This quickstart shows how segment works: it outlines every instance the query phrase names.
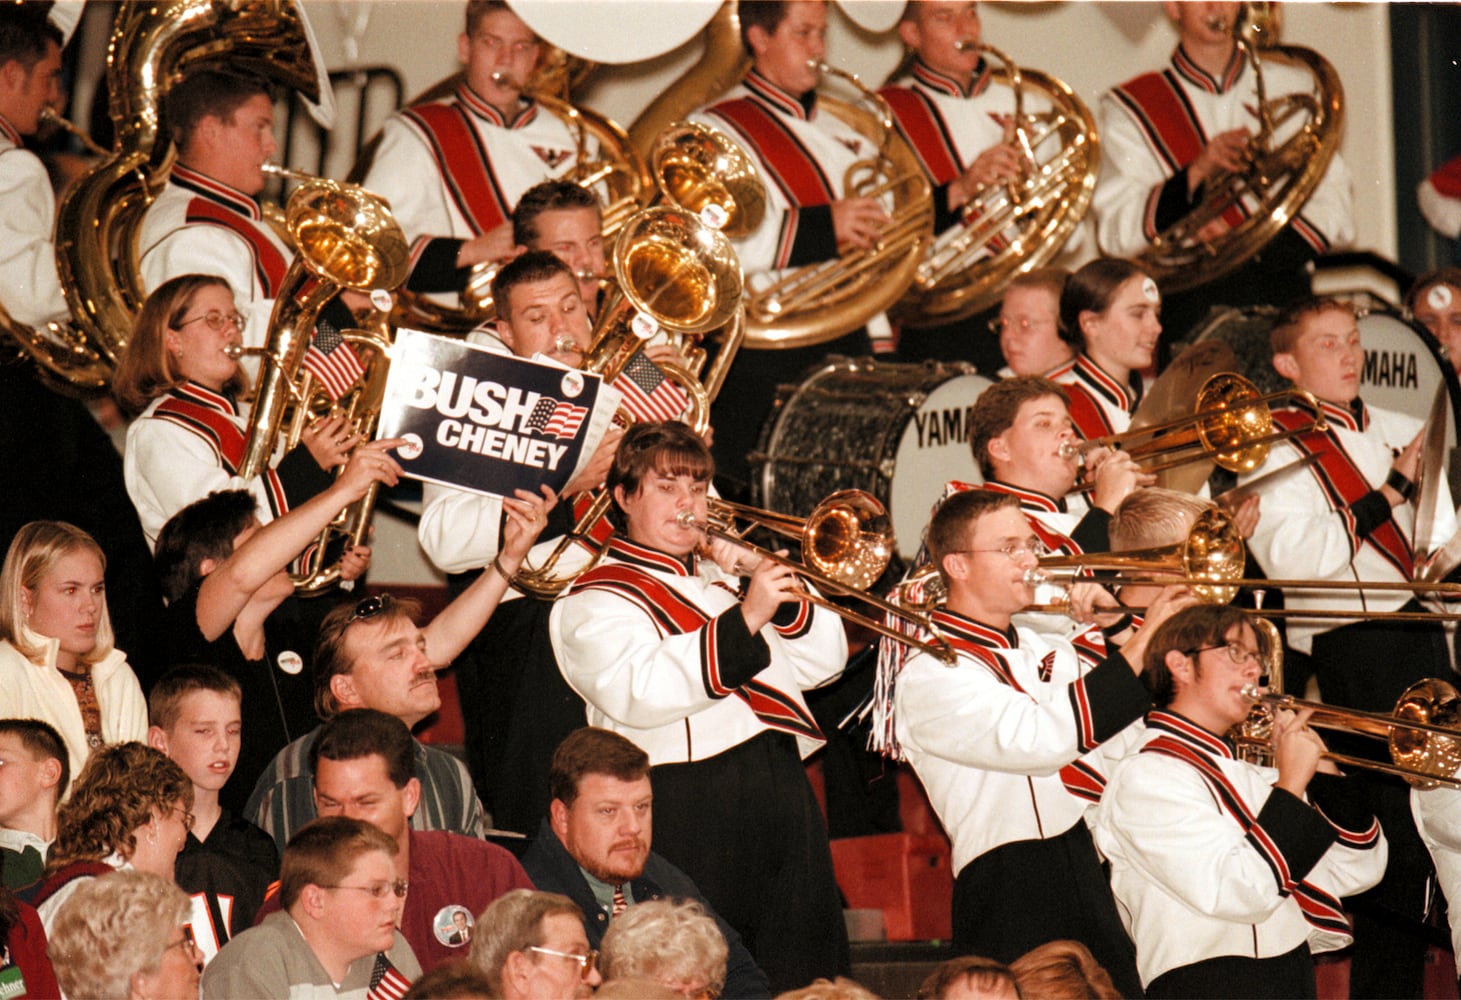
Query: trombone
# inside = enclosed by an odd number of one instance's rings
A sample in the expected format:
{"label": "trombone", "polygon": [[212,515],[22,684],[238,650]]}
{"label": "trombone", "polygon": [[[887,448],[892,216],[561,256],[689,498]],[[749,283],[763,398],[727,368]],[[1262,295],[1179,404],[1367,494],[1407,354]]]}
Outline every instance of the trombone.
{"label": "trombone", "polygon": [[[804,519],[715,498],[707,499],[707,519],[697,519],[691,511],[681,511],[677,518],[680,524],[745,547],[760,557],[796,570],[802,578],[823,590],[859,600],[880,612],[908,622],[934,637],[922,641],[874,618],[839,605],[808,590],[799,597],[878,634],[918,648],[951,665],[956,658],[952,648],[938,636],[929,619],[866,592],[883,575],[894,551],[892,524],[883,503],[862,490],[842,490],[829,495]],[[800,539],[805,562],[799,562],[745,541],[743,536],[757,526],[782,536]],[[745,528],[737,528],[737,519],[749,522]]]}
{"label": "trombone", "polygon": [[[1253,685],[1245,685],[1241,692],[1258,706],[1267,707],[1270,733],[1272,710],[1312,710],[1309,726],[1386,740],[1392,760],[1390,764],[1328,751],[1321,756],[1337,763],[1399,776],[1418,789],[1431,789],[1440,786],[1461,787],[1455,772],[1461,764],[1461,700],[1455,687],[1443,680],[1429,677],[1413,684],[1403,692],[1391,713],[1346,709],[1275,693]],[[1268,734],[1251,725],[1252,716],[1235,739],[1240,746],[1261,749],[1271,743]]]}
{"label": "trombone", "polygon": [[[1250,473],[1266,462],[1272,444],[1301,435],[1328,430],[1319,400],[1310,393],[1297,387],[1261,395],[1252,382],[1235,372],[1220,372],[1209,377],[1199,390],[1191,414],[1155,424],[1089,440],[1061,449],[1065,457],[1081,458],[1086,450],[1106,446],[1122,448],[1135,459],[1157,460],[1143,467],[1144,472],[1152,473],[1206,459],[1233,473]],[[1311,425],[1293,430],[1275,430],[1268,402],[1278,400],[1296,400],[1315,413]]]}

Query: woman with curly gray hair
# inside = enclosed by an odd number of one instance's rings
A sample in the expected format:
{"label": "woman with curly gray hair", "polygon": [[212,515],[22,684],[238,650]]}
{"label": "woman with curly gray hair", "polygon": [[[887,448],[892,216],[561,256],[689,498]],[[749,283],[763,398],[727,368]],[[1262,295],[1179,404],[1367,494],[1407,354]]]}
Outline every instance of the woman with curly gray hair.
{"label": "woman with curly gray hair", "polygon": [[654,980],[688,998],[715,998],[724,986],[728,949],[724,938],[716,924],[698,902],[656,900],[630,906],[624,913],[612,920],[601,946],[601,967],[606,982],[629,977],[642,977]]}
{"label": "woman with curly gray hair", "polygon": [[49,939],[48,952],[65,996],[101,1000],[197,1000],[201,960],[188,925],[192,902],[178,887],[160,876],[136,871],[120,871],[84,881],[57,911]]}

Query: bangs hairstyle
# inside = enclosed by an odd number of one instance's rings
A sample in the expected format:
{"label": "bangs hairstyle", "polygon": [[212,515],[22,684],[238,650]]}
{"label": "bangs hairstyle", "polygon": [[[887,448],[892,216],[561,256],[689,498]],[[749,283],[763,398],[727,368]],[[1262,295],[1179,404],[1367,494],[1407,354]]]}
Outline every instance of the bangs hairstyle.
{"label": "bangs hairstyle", "polygon": [[[652,472],[662,476],[688,476],[698,482],[710,481],[715,470],[713,457],[701,438],[681,421],[662,421],[636,424],[625,433],[616,452],[606,483],[612,496],[615,486],[621,486],[626,497],[638,492],[644,478]],[[615,509],[622,526],[624,514],[615,501]]]}
{"label": "bangs hairstyle", "polygon": [[178,600],[203,578],[201,563],[210,559],[220,564],[234,552],[234,539],[255,521],[257,514],[257,499],[246,490],[216,491],[186,506],[171,517],[159,531],[154,556],[154,563],[163,595],[169,604]]}
{"label": "bangs hairstyle", "polygon": [[1430,271],[1420,276],[1411,286],[1404,299],[1404,311],[1407,318],[1413,318],[1416,305],[1431,288],[1440,285],[1447,285],[1457,292],[1450,308],[1454,310],[1461,309],[1461,267],[1450,266]]}
{"label": "bangs hairstyle", "polygon": [[306,886],[313,884],[322,887],[336,886],[349,876],[359,858],[370,851],[378,850],[395,859],[400,848],[392,837],[368,822],[343,816],[329,816],[314,819],[299,829],[284,848],[280,864],[279,895],[281,909],[290,910]]}
{"label": "bangs hairstyle", "polygon": [[60,733],[49,723],[35,718],[0,719],[0,735],[14,735],[22,745],[38,761],[57,759],[60,768],[56,789],[57,800],[64,798],[69,781],[69,754]]}
{"label": "bangs hairstyle", "polygon": [[217,69],[199,69],[191,72],[164,94],[162,106],[163,121],[181,151],[186,152],[195,130],[204,118],[212,116],[226,123],[231,121],[236,111],[245,103],[257,96],[263,96],[273,101],[274,95],[270,86],[263,78],[249,74]]}
{"label": "bangs hairstyle", "polygon": [[[206,288],[217,287],[232,292],[226,281],[216,275],[186,274],[170,279],[155,290],[145,301],[134,325],[132,336],[115,374],[111,392],[119,405],[131,416],[139,415],[152,401],[185,381],[167,347],[165,334],[182,322],[199,292]],[[241,367],[236,367],[234,375],[223,388],[239,394],[246,389],[248,383]]]}
{"label": "bangs hairstyle", "polygon": [[1275,322],[1270,332],[1270,346],[1273,354],[1290,353],[1296,345],[1309,319],[1332,311],[1345,313],[1352,318],[1358,318],[1355,308],[1350,302],[1331,296],[1304,298],[1286,307]]}
{"label": "bangs hairstyle", "polygon": [[380,600],[382,609],[368,618],[354,618],[360,603],[344,603],[335,608],[321,621],[319,637],[314,651],[313,664],[315,683],[315,706],[317,714],[323,720],[331,719],[340,712],[340,706],[331,688],[331,680],[338,675],[348,675],[354,667],[354,661],[345,650],[347,636],[351,627],[366,622],[395,622],[403,619],[416,621],[421,613],[421,605],[417,600],[406,598],[399,599],[387,594],[364,600]]}
{"label": "bangs hairstyle", "polygon": [[167,732],[171,732],[180,719],[184,699],[192,694],[204,691],[232,697],[241,704],[241,686],[238,680],[217,668],[201,664],[185,664],[172,668],[156,681],[148,698],[149,723]]}
{"label": "bangs hairstyle", "polygon": [[945,500],[934,514],[927,532],[926,542],[932,559],[946,586],[949,582],[943,566],[944,558],[949,554],[964,547],[980,519],[988,514],[1005,508],[1018,509],[1019,501],[1017,495],[986,490],[975,489],[954,494]]}
{"label": "bangs hairstyle", "polygon": [[[1151,693],[1155,705],[1160,708],[1169,706],[1175,694],[1172,675],[1165,662],[1165,655],[1172,650],[1187,654],[1189,650],[1227,643],[1226,635],[1234,626],[1247,624],[1247,616],[1241,609],[1226,605],[1198,605],[1183,609],[1159,625],[1151,637],[1144,658],[1141,679]],[[1260,659],[1264,659],[1271,653],[1265,632],[1254,629]]]}
{"label": "bangs hairstyle", "polygon": [[624,782],[637,781],[648,776],[650,768],[648,754],[626,738],[609,730],[585,726],[572,732],[557,747],[552,757],[549,775],[550,797],[570,807],[577,798],[579,782],[588,774],[603,774]]}
{"label": "bangs hairstyle", "polygon": [[499,319],[510,322],[511,316],[510,292],[519,285],[534,284],[549,281],[560,275],[568,277],[576,291],[578,287],[576,278],[571,268],[555,254],[545,250],[529,250],[501,267],[491,283],[493,298]]}
{"label": "bangs hairstyle", "polygon": [[94,749],[78,776],[71,797],[58,808],[58,835],[49,853],[46,870],[49,874],[74,861],[101,861],[114,852],[129,860],[136,850],[136,831],[150,822],[155,814],[163,814],[179,805],[191,812],[195,787],[179,765],[158,750],[139,742],[132,741]]}
{"label": "bangs hairstyle", "polygon": [[1027,401],[1048,397],[1056,397],[1069,410],[1069,397],[1065,388],[1045,377],[1031,375],[1014,377],[995,382],[979,396],[970,414],[969,442],[973,456],[986,480],[996,478],[988,453],[989,441],[1003,433],[1013,425],[1020,409]]}
{"label": "bangs hairstyle", "polygon": [[512,214],[513,238],[517,245],[531,247],[540,237],[536,221],[544,212],[591,209],[600,214],[601,207],[598,198],[589,190],[576,183],[564,180],[548,180],[535,185],[527,190],[518,202]]}
{"label": "bangs hairstyle", "polygon": [[1060,296],[1059,329],[1060,337],[1079,351],[1085,346],[1079,317],[1084,311],[1104,315],[1120,287],[1134,276],[1148,276],[1142,269],[1130,261],[1122,258],[1103,257],[1090,261],[1067,278]]}
{"label": "bangs hairstyle", "polygon": [[[11,542],[0,575],[0,639],[6,640],[31,662],[39,664],[44,662],[48,643],[31,641],[26,635],[23,591],[33,591],[60,560],[76,552],[89,552],[98,557],[104,575],[107,563],[105,553],[90,535],[74,525],[59,521],[34,521],[23,526]],[[100,662],[112,652],[115,639],[103,590],[96,626],[95,644],[91,651],[78,657],[78,661],[89,665]]]}

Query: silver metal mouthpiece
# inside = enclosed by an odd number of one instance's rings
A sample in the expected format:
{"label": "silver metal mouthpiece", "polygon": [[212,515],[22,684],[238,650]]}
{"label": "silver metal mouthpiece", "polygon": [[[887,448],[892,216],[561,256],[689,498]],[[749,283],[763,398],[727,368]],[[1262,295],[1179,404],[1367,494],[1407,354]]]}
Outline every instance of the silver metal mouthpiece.
{"label": "silver metal mouthpiece", "polygon": [[519,90],[523,89],[522,85],[514,78],[509,74],[502,71],[493,71],[490,75],[491,80],[499,85],[515,90]]}
{"label": "silver metal mouthpiece", "polygon": [[955,42],[955,48],[957,51],[964,52],[976,50],[979,48],[979,43],[964,39]]}
{"label": "silver metal mouthpiece", "polygon": [[1210,31],[1217,32],[1229,32],[1232,28],[1232,24],[1225,18],[1219,15],[1212,15],[1205,20],[1205,25]]}
{"label": "silver metal mouthpiece", "polygon": [[244,356],[246,352],[242,345],[238,344],[228,343],[222,349],[224,354],[232,359],[236,360]]}
{"label": "silver metal mouthpiece", "polygon": [[1059,448],[1059,454],[1061,458],[1068,460],[1074,460],[1079,461],[1082,457],[1082,451],[1079,445],[1073,442],[1062,442]]}
{"label": "silver metal mouthpiece", "polygon": [[585,352],[582,347],[576,339],[570,335],[564,334],[557,337],[554,342],[554,351],[561,354],[581,354]]}
{"label": "silver metal mouthpiece", "polygon": [[676,514],[675,520],[678,525],[688,528],[695,527],[695,517],[693,511],[689,510],[682,510]]}
{"label": "silver metal mouthpiece", "polygon": [[1047,571],[1038,567],[1033,567],[1024,574],[1023,581],[1027,586],[1034,587],[1039,587],[1050,581],[1052,575]]}
{"label": "silver metal mouthpiece", "polygon": [[1263,696],[1267,693],[1265,688],[1259,685],[1251,684],[1247,684],[1242,687],[1240,691],[1241,695],[1248,700],[1256,703],[1262,700]]}

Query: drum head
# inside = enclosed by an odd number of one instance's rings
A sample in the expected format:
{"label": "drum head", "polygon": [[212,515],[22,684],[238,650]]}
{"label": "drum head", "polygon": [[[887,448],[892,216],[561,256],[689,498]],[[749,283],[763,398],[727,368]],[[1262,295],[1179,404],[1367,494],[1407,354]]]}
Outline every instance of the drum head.
{"label": "drum head", "polygon": [[887,505],[892,518],[900,557],[909,562],[916,555],[929,514],[948,481],[983,482],[968,446],[969,415],[976,399],[992,382],[965,365],[897,364],[838,358],[783,393],[761,434],[758,504],[776,512],[804,516],[833,491],[853,488],[867,490]]}

